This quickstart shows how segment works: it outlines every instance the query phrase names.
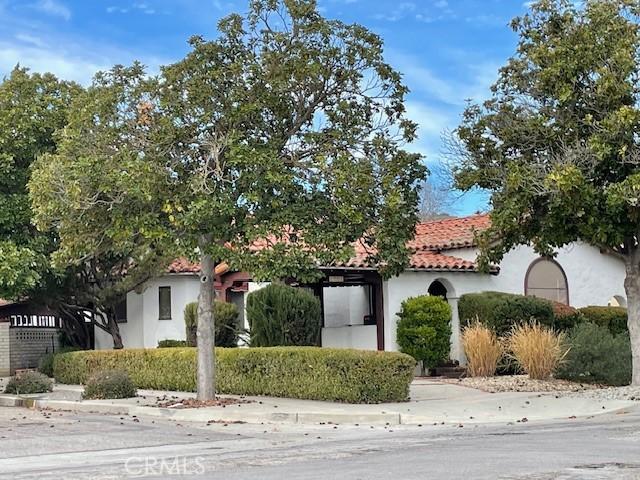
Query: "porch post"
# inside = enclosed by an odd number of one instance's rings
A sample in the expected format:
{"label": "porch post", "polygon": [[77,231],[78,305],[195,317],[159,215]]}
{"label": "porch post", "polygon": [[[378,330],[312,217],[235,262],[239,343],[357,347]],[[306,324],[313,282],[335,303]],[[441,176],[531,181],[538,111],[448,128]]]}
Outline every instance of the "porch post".
{"label": "porch post", "polygon": [[458,297],[447,299],[450,306],[452,315],[451,322],[451,359],[459,361],[460,365],[466,365],[466,357],[465,357],[461,342],[461,330],[458,309]]}
{"label": "porch post", "polygon": [[385,350],[384,335],[384,307],[383,290],[382,286],[383,284],[382,279],[378,273],[373,284],[374,304],[374,313],[376,321],[377,337],[377,348],[380,352]]}

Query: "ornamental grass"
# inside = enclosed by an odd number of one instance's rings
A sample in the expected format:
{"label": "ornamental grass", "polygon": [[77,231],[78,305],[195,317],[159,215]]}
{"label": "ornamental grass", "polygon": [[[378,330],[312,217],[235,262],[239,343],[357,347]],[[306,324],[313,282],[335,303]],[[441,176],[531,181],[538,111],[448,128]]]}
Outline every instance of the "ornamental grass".
{"label": "ornamental grass", "polygon": [[528,324],[514,326],[507,338],[507,343],[510,354],[521,368],[531,379],[544,380],[549,379],[559,367],[568,351],[565,345],[565,337],[564,333],[558,333],[549,327],[543,326],[536,322]]}

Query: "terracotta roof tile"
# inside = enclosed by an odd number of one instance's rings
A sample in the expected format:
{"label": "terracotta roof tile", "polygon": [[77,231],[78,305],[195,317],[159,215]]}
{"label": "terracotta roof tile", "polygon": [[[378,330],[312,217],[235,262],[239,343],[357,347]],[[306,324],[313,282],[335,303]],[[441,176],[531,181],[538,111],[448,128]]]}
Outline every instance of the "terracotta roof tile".
{"label": "terracotta roof tile", "polygon": [[442,250],[471,247],[475,245],[474,233],[487,229],[490,225],[490,219],[488,214],[477,214],[471,216],[459,218],[452,218],[420,223],[416,225],[415,237],[409,244],[410,248],[417,250]]}
{"label": "terracotta roof tile", "polygon": [[[415,236],[407,245],[414,252],[411,256],[409,265],[410,269],[438,271],[477,271],[477,266],[475,262],[442,253],[442,251],[459,248],[466,248],[475,246],[474,233],[487,229],[490,225],[490,219],[488,214],[477,214],[471,216],[459,218],[452,218],[420,223],[416,225]],[[368,250],[358,241],[355,246],[355,255],[348,262],[333,265],[334,267],[353,268],[369,268],[367,260],[372,250]],[[168,269],[169,273],[197,273],[201,270],[199,263],[191,262],[183,258],[173,262]],[[222,263],[216,267],[216,274],[225,274],[229,269],[228,264]],[[265,248],[270,242],[257,242],[255,248]],[[491,272],[496,273],[499,267],[492,267]]]}
{"label": "terracotta roof tile", "polygon": [[[178,274],[183,273],[200,273],[200,263],[196,262],[192,262],[185,258],[180,258],[173,261],[169,266],[167,270],[168,273]],[[225,262],[217,265],[215,270],[217,274],[222,274],[228,271],[228,266]]]}

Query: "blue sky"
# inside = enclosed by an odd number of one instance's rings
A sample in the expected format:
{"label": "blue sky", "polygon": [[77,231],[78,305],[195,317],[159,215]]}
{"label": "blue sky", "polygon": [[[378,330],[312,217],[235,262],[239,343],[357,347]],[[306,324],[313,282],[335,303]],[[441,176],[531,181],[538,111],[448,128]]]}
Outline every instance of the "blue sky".
{"label": "blue sky", "polygon": [[[442,155],[442,132],[456,127],[466,99],[481,100],[487,96],[499,68],[514,51],[517,39],[508,26],[510,19],[525,12],[527,7],[522,0],[317,0],[325,16],[363,24],[384,38],[387,60],[404,74],[405,82],[411,90],[407,105],[409,114],[420,126],[420,139],[411,148],[425,154],[429,165],[438,165]],[[0,76],[6,75],[16,63],[41,71],[50,71],[63,78],[88,83],[95,72],[117,63],[126,64],[138,58],[153,71],[160,65],[180,59],[187,51],[186,41],[192,34],[215,37],[217,20],[232,11],[245,12],[248,0],[0,0]],[[458,198],[451,208],[455,214],[466,214],[486,207],[486,198],[476,194]]]}

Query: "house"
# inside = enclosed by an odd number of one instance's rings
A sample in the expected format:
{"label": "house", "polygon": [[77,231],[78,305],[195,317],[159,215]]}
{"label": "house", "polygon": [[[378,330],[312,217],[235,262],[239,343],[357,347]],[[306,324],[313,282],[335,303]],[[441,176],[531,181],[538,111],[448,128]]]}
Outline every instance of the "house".
{"label": "house", "polygon": [[[528,246],[520,246],[507,253],[502,261],[487,273],[479,272],[476,263],[478,251],[474,233],[490,227],[490,218],[486,213],[460,218],[451,218],[417,224],[414,238],[408,243],[412,253],[408,268],[396,277],[384,281],[375,269],[366,264],[366,252],[357,248],[354,258],[342,265],[321,268],[324,277],[315,284],[299,286],[311,289],[321,300],[323,308],[322,345],[329,347],[388,350],[397,350],[396,335],[397,314],[403,300],[413,296],[429,294],[444,296],[452,307],[452,359],[463,359],[459,343],[459,324],[457,303],[460,296],[470,292],[493,291],[539,296],[577,307],[592,305],[626,305],[624,290],[625,269],[622,260],[585,243],[576,242],[559,249],[555,258],[542,258]],[[181,339],[185,337],[182,312],[186,304],[197,299],[199,266],[180,259],[173,263],[166,274],[149,282],[142,293],[130,292],[127,297],[126,312],[120,325],[125,347],[155,347],[161,339]],[[253,281],[250,273],[230,271],[224,263],[216,269],[216,287],[218,298],[237,304],[243,313],[247,294],[265,285]],[[96,331],[96,348],[111,348],[111,340],[102,332]]]}

